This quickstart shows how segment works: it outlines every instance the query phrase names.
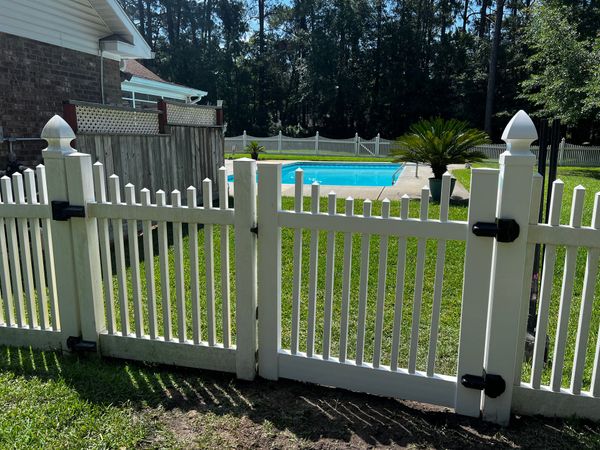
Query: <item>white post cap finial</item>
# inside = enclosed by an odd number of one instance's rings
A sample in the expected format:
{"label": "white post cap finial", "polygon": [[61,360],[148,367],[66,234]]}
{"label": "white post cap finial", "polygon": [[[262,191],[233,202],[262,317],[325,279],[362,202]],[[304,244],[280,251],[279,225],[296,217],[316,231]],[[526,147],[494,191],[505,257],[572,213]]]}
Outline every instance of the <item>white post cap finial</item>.
{"label": "white post cap finial", "polygon": [[537,131],[533,122],[529,116],[525,111],[521,110],[515,114],[505,128],[501,138],[507,143],[507,152],[510,154],[523,154],[530,153],[530,146],[532,142],[538,139]]}
{"label": "white post cap finial", "polygon": [[57,153],[67,154],[77,152],[69,145],[76,137],[74,132],[67,122],[60,115],[54,115],[47,123],[44,127],[41,133],[41,138],[47,141],[48,147],[43,151],[50,152],[59,152]]}

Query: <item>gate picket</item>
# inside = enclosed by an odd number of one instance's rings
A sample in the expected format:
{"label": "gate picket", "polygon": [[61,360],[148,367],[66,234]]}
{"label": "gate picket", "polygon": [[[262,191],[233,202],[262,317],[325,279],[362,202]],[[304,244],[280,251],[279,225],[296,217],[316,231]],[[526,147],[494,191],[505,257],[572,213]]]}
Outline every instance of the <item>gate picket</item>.
{"label": "gate picket", "polygon": [[[413,302],[412,319],[410,343],[408,370],[409,373],[414,374],[416,369],[419,333],[419,327],[421,315],[421,309],[423,289],[426,249],[427,240],[424,238],[418,239],[417,250],[417,256],[415,276],[415,284]],[[429,191],[429,187],[424,187],[421,191],[421,202],[419,219],[422,221],[428,221]]]}

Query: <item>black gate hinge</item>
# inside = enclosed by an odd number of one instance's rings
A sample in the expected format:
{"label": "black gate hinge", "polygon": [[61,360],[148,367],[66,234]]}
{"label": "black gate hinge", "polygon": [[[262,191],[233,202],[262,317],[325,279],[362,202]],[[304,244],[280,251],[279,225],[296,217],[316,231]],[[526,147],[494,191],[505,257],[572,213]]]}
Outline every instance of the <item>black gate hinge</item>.
{"label": "black gate hinge", "polygon": [[473,225],[472,230],[475,235],[483,237],[494,237],[497,241],[506,243],[515,241],[518,237],[520,233],[520,225],[513,219],[502,219],[498,218],[493,222],[477,222]]}
{"label": "black gate hinge", "polygon": [[86,217],[85,210],[85,206],[80,206],[72,205],[67,201],[51,201],[52,215],[52,219],[58,221],[66,221],[73,217]]}
{"label": "black gate hinge", "polygon": [[68,349],[73,352],[97,352],[97,347],[96,342],[92,341],[84,341],[81,337],[77,336],[68,336],[66,343]]}
{"label": "black gate hinge", "polygon": [[461,384],[465,387],[470,389],[483,390],[486,396],[492,398],[496,398],[505,392],[506,386],[505,380],[499,375],[489,374],[483,371],[483,375],[476,375],[466,374],[461,377]]}
{"label": "black gate hinge", "polygon": [[250,231],[256,235],[258,236],[258,225],[255,226],[250,228]]}

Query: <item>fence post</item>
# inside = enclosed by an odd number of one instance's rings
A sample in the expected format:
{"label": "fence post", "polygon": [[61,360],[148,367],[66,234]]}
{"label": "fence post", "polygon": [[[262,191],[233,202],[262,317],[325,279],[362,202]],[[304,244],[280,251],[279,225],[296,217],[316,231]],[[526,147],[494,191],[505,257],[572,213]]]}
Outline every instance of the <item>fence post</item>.
{"label": "fence post", "polygon": [[559,145],[559,159],[558,164],[562,166],[563,164],[564,156],[565,142],[565,138],[563,137]]}
{"label": "fence post", "polygon": [[282,151],[282,131],[280,130],[278,134],[278,152],[281,153]]}
{"label": "fence post", "polygon": [[256,321],[257,315],[257,264],[256,193],[256,162],[248,157],[234,161],[234,200],[235,210],[234,227],[235,231],[236,295],[236,325],[237,331],[236,348],[236,371],[239,379],[253,380],[256,374],[257,333]]}
{"label": "fence post", "polygon": [[278,379],[278,352],[281,347],[281,230],[278,224],[278,212],[281,208],[281,164],[272,164],[264,163],[259,165],[260,176],[258,184],[258,196],[261,200],[258,204],[258,220],[260,224],[261,239],[258,240],[258,300],[259,372],[261,377],[274,380]]}
{"label": "fence post", "polygon": [[379,156],[380,154],[380,133],[378,133],[375,140],[375,155]]}
{"label": "fence post", "polygon": [[315,138],[315,154],[318,155],[319,153],[319,131],[316,131]]}
{"label": "fence post", "polygon": [[506,151],[500,155],[500,171],[496,218],[513,219],[519,224],[520,232],[516,241],[508,243],[495,241],[492,264],[490,296],[489,301],[484,369],[487,374],[501,375],[506,385],[506,392],[495,398],[483,396],[483,416],[485,420],[505,425],[509,423],[511,407],[516,358],[522,358],[523,354],[518,354],[520,331],[519,327],[520,321],[523,282],[526,275],[526,258],[527,240],[534,166],[536,158],[530,151],[530,144],[537,139],[537,132],[531,118],[523,111],[519,111],[511,120],[503,132],[502,138],[507,144]]}
{"label": "fence post", "polygon": [[[66,220],[52,219],[52,236],[56,271],[58,307],[61,319],[61,330],[65,339],[72,336],[97,343],[99,333],[105,330],[104,306],[102,292],[100,259],[96,219],[87,217],[73,217]],[[48,142],[48,146],[43,152],[47,175],[48,199],[50,203],[57,201],[67,201],[71,205],[85,207],[87,203],[95,201],[93,182],[91,155],[76,152],[69,144],[76,137],[71,128],[60,116],[56,115],[47,123],[40,136]]]}
{"label": "fence post", "polygon": [[359,154],[360,138],[358,134],[359,133],[355,133],[355,155],[358,156]]}
{"label": "fence post", "polygon": [[242,143],[243,147],[242,152],[243,154],[246,150],[247,144],[247,134],[245,129],[243,132],[242,139]]}
{"label": "fence post", "polygon": [[[464,374],[477,374],[481,372],[484,355],[487,311],[488,306],[485,300],[489,294],[491,264],[494,241],[487,237],[481,237],[469,232],[466,241],[460,331],[458,366],[457,372],[459,381]],[[496,206],[498,186],[498,171],[494,169],[472,169],[468,217],[468,227],[470,231],[476,222],[494,222],[496,215]],[[481,391],[466,388],[459,382],[456,387],[455,411],[459,414],[475,417],[480,416],[481,396]]]}

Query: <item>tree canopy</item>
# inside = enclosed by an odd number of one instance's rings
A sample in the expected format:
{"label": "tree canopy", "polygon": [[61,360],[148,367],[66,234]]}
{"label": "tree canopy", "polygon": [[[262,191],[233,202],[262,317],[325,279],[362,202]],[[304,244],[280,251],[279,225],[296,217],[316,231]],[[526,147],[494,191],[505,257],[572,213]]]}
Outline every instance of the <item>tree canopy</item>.
{"label": "tree canopy", "polygon": [[368,138],[378,133],[391,139],[404,133],[416,120],[436,116],[464,120],[474,127],[485,128],[496,141],[509,116],[520,108],[540,117],[559,117],[569,126],[575,140],[599,140],[600,110],[600,1],[593,0],[121,0],[125,8],[156,53],[156,59],[143,62],[166,79],[209,91],[208,102],[224,99],[225,116],[230,136],[246,131],[256,135],[273,134],[280,130],[287,134],[311,134],[317,130],[329,137],[348,137],[357,132]]}

